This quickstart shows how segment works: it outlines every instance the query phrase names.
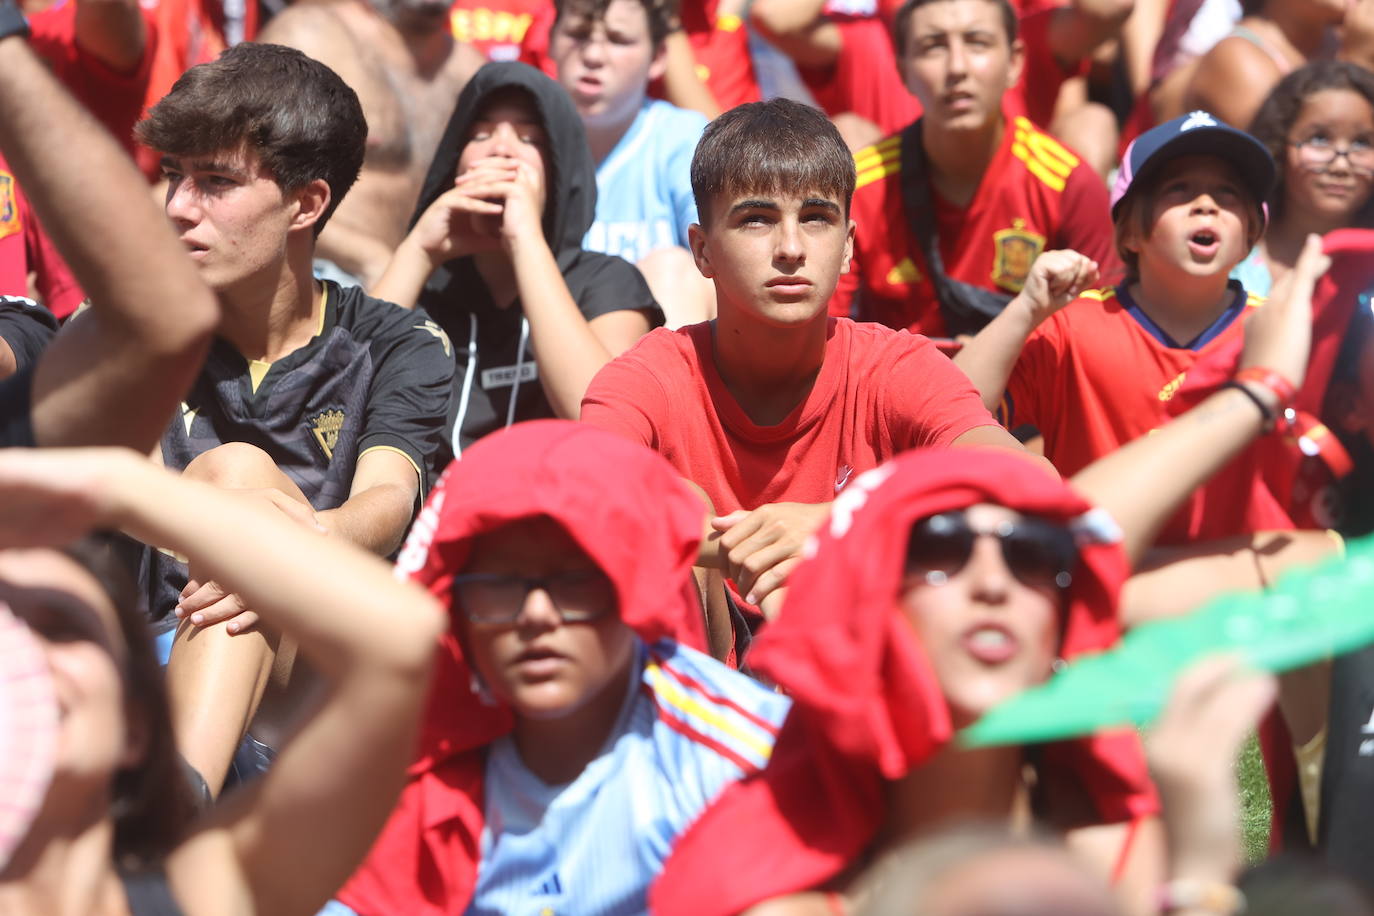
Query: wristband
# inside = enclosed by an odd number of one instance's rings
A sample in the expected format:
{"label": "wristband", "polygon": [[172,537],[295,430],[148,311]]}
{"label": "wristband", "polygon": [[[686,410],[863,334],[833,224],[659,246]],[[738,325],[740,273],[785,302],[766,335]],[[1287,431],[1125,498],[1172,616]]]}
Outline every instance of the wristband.
{"label": "wristband", "polygon": [[1252,367],[1239,370],[1233,378],[1238,382],[1254,382],[1272,391],[1279,403],[1279,413],[1291,406],[1297,395],[1297,387],[1277,372],[1270,369],[1259,367]]}
{"label": "wristband", "polygon": [[1234,916],[1245,912],[1246,902],[1243,893],[1234,886],[1220,882],[1180,879],[1175,879],[1161,887],[1159,895],[1159,905],[1162,912],[1192,909],[1200,910],[1220,916]]}
{"label": "wristband", "polygon": [[30,33],[28,21],[14,0],[3,0],[0,4],[0,40],[16,34],[26,39]]}
{"label": "wristband", "polygon": [[1276,427],[1276,415],[1264,401],[1244,384],[1236,380],[1231,380],[1219,386],[1219,390],[1234,389],[1245,395],[1260,411],[1262,422],[1262,432],[1266,434],[1273,432]]}

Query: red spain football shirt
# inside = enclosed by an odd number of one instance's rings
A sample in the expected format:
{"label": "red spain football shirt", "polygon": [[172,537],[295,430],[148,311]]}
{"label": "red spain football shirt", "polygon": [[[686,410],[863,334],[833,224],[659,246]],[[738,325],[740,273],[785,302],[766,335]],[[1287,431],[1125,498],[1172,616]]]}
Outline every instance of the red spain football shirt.
{"label": "red spain football shirt", "polygon": [[[1013,371],[998,415],[1009,428],[1032,423],[1044,436],[1046,456],[1064,476],[1070,477],[1093,461],[1168,422],[1174,414],[1169,405],[1187,379],[1190,369],[1216,351],[1234,348],[1243,337],[1244,317],[1264,300],[1248,295],[1233,320],[1197,349],[1165,344],[1131,314],[1115,289],[1087,293],[1051,317],[1031,335]],[[1212,540],[1244,533],[1293,527],[1280,494],[1287,492],[1285,445],[1278,437],[1267,437],[1250,446],[1190,497],[1157,538],[1160,545]],[[1266,473],[1275,477],[1270,487],[1265,481]],[[1148,479],[1135,484],[1148,488]]]}
{"label": "red spain football shirt", "polygon": [[[947,274],[955,280],[1010,295],[1020,291],[1035,258],[1045,250],[1069,248],[1096,259],[1109,279],[1118,270],[1106,187],[1098,175],[1073,152],[1020,116],[1010,116],[1000,145],[970,205],[962,209],[942,200],[933,190],[940,247]],[[902,133],[855,153],[858,176],[851,214],[857,225],[854,258],[850,273],[843,276],[829,307],[832,315],[848,315],[856,289],[863,290],[856,318],[913,330],[931,337],[948,337],[925,260],[904,211],[902,187]]]}

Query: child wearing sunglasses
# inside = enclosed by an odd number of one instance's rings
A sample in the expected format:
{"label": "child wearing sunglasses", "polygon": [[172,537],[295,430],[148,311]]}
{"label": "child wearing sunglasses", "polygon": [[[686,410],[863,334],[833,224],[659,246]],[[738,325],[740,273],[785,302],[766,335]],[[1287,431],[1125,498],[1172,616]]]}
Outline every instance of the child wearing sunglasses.
{"label": "child wearing sunglasses", "polygon": [[[1260,434],[1264,416],[1249,393],[1225,387],[1166,427],[1093,464],[1067,484],[1012,456],[992,451],[913,451],[861,476],[837,499],[828,523],[796,572],[783,613],[763,633],[750,656],[755,669],[784,688],[794,702],[767,769],[728,788],[679,842],[650,898],[656,916],[841,912],[857,899],[853,872],[915,834],[974,817],[1023,832],[1032,822],[1063,832],[1068,846],[1115,883],[1126,912],[1155,912],[1164,868],[1154,798],[1134,732],[1111,733],[1036,747],[963,748],[951,737],[1005,699],[1048,678],[1059,662],[1111,646],[1119,632],[1117,592],[1169,513]],[[1300,269],[1309,282],[1250,322],[1247,357],[1302,375],[1306,370],[1311,280],[1324,266],[1314,247]],[[1178,469],[1147,488],[1131,484],[1141,475],[1164,464]]]}
{"label": "child wearing sunglasses", "polygon": [[451,610],[417,759],[399,805],[364,866],[345,887],[330,912],[371,916],[553,912],[644,913],[648,888],[681,832],[725,785],[765,766],[790,701],[702,654],[705,626],[690,572],[702,531],[702,504],[660,456],[610,433],[565,421],[535,421],[495,433],[452,464],[424,510],[397,563]]}

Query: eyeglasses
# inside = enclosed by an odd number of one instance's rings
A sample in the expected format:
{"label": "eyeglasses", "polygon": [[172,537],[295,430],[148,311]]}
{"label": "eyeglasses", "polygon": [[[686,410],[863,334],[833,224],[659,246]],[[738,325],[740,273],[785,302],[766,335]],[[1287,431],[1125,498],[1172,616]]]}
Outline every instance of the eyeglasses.
{"label": "eyeglasses", "polygon": [[465,615],[471,622],[487,624],[507,624],[515,622],[520,615],[530,592],[537,588],[545,591],[564,623],[585,622],[600,618],[617,607],[617,598],[613,584],[603,572],[596,570],[577,570],[536,577],[478,573],[460,575],[454,578],[452,588]]}
{"label": "eyeglasses", "polygon": [[1366,140],[1355,140],[1343,149],[1336,147],[1326,136],[1316,136],[1290,144],[1298,151],[1301,166],[1311,171],[1320,173],[1330,169],[1338,156],[1344,156],[1351,170],[1357,173],[1368,175],[1374,174],[1374,145]]}
{"label": "eyeglasses", "polygon": [[927,517],[914,525],[909,538],[906,567],[908,575],[921,575],[928,585],[943,585],[960,572],[969,560],[978,537],[994,537],[999,541],[1004,561],[1015,578],[1029,587],[1058,589],[1067,588],[1072,582],[1071,572],[1077,562],[1078,551],[1073,534],[1067,528],[1039,518],[1028,517],[1000,522],[990,530],[974,530],[963,512],[948,512]]}

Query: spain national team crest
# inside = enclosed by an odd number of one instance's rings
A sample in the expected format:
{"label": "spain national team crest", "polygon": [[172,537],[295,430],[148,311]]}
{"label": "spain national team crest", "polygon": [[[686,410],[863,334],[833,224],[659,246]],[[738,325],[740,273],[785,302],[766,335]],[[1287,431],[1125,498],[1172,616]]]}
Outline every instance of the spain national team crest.
{"label": "spain national team crest", "polygon": [[22,228],[15,192],[14,180],[11,174],[0,170],[0,238],[4,238],[19,232]]}
{"label": "spain national team crest", "polygon": [[327,459],[331,459],[345,421],[345,413],[341,410],[329,409],[309,418],[312,432]]}
{"label": "spain national team crest", "polygon": [[1025,221],[1017,217],[1010,228],[994,232],[994,262],[991,278],[998,287],[1019,293],[1028,278],[1031,266],[1045,247],[1045,237],[1025,228]]}

